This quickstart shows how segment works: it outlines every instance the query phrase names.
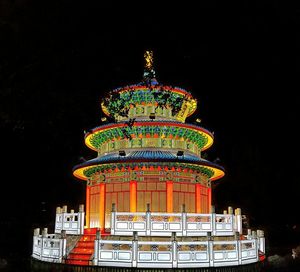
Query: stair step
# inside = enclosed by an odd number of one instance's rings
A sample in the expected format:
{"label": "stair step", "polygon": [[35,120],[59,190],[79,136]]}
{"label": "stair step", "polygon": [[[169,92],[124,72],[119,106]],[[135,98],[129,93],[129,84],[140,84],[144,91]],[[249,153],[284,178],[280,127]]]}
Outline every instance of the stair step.
{"label": "stair step", "polygon": [[91,254],[84,254],[70,253],[67,259],[72,260],[90,260],[91,256]]}
{"label": "stair step", "polygon": [[93,241],[97,238],[96,237],[95,235],[85,235],[81,237],[80,240],[81,241],[85,241],[83,242],[89,241]]}
{"label": "stair step", "polygon": [[92,234],[96,235],[97,228],[87,228],[89,229],[84,229],[84,234]]}
{"label": "stair step", "polygon": [[67,264],[80,265],[89,265],[89,261],[87,260],[69,260],[67,259],[65,263]]}
{"label": "stair step", "polygon": [[84,254],[93,254],[94,250],[94,248],[89,248],[83,247],[85,248],[81,247],[75,247],[72,251],[71,253]]}
{"label": "stair step", "polygon": [[76,247],[85,248],[94,248],[94,242],[89,242],[79,241],[76,246]]}
{"label": "stair step", "polygon": [[73,249],[69,254],[66,261],[67,264],[82,265],[89,265],[92,258],[92,256],[94,252],[94,242],[96,238],[96,229],[87,229],[83,232],[86,233],[82,236]]}

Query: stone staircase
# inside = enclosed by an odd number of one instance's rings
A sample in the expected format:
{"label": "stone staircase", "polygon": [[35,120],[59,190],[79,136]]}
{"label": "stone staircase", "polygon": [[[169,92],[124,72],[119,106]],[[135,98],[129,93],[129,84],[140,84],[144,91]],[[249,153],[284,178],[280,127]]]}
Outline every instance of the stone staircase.
{"label": "stone staircase", "polygon": [[92,265],[91,261],[92,261],[93,256],[94,252],[94,241],[96,238],[96,228],[94,229],[85,229],[84,231],[84,235],[81,236],[81,237],[73,249],[69,254],[65,262],[66,264],[81,265]]}

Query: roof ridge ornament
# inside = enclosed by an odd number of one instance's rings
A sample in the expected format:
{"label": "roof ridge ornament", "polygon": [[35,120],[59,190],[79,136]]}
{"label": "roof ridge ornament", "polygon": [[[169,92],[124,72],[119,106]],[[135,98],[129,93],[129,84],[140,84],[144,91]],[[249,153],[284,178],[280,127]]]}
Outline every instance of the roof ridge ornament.
{"label": "roof ridge ornament", "polygon": [[145,62],[144,73],[143,77],[145,82],[151,84],[153,80],[155,83],[156,81],[155,77],[154,64],[153,55],[153,51],[149,50],[147,50],[146,52],[145,50],[144,56]]}

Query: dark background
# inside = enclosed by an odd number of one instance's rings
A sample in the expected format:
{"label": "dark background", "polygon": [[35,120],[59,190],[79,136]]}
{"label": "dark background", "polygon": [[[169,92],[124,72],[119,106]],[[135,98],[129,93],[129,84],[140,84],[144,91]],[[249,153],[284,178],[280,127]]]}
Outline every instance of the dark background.
{"label": "dark background", "polygon": [[[213,184],[213,201],[219,213],[229,205],[242,208],[243,213],[249,215],[251,225],[265,230],[269,247],[292,246],[299,244],[299,196],[299,106],[299,11],[283,8],[275,1],[271,4],[262,3],[252,6],[246,1],[240,1],[238,6],[223,6],[213,2],[207,7],[197,7],[185,5],[165,9],[150,3],[136,11],[126,5],[94,6],[88,3],[63,0],[59,1],[1,0],[0,5],[0,91],[1,179],[0,256],[13,255],[19,250],[25,254],[30,254],[33,227],[47,227],[53,232],[55,207],[66,204],[71,208],[78,209],[78,205],[85,202],[85,184],[72,177],[72,167],[85,159],[95,158],[96,154],[84,145],[84,130],[92,128],[101,124],[100,99],[110,89],[141,81],[143,72],[143,54],[146,49],[154,50],[156,75],[159,82],[184,88],[192,93],[198,100],[198,111],[189,119],[201,118],[203,127],[215,133],[215,144],[206,152],[209,160],[219,159],[221,165],[226,168],[226,176]],[[15,247],[21,242],[23,246]]]}

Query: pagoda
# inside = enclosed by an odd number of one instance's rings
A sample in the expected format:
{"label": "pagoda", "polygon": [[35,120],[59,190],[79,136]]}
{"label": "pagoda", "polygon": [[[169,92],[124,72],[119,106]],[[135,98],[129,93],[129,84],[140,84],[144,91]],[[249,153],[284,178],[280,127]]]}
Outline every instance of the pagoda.
{"label": "pagoda", "polygon": [[224,168],[203,158],[202,152],[212,146],[214,139],[213,134],[200,126],[198,122],[186,123],[186,119],[196,111],[197,101],[191,94],[182,88],[161,84],[156,79],[153,62],[153,53],[146,50],[143,80],[139,83],[111,90],[102,100],[101,105],[102,110],[107,117],[101,119],[101,125],[86,132],[84,138],[86,146],[97,153],[96,157],[73,167],[73,176],[86,182],[86,204],[79,207],[79,212],[67,211],[67,206],[57,207],[54,234],[48,234],[48,229],[34,231],[33,258],[43,261],[80,265],[111,266],[125,267],[166,268],[236,266],[244,264],[257,263],[265,258],[265,250],[264,235],[262,230],[243,229],[243,217],[239,208],[229,207],[220,214],[216,214],[212,201],[211,183],[224,176]]}
{"label": "pagoda", "polygon": [[211,213],[211,182],[220,178],[224,175],[224,169],[220,166],[202,158],[201,154],[213,144],[213,134],[207,130],[197,125],[185,123],[186,118],[192,115],[196,110],[197,102],[190,93],[181,88],[168,86],[158,83],[153,66],[152,52],[146,51],[145,56],[145,68],[144,77],[142,82],[113,90],[102,102],[101,106],[104,113],[116,122],[104,124],[91,130],[85,134],[85,143],[88,147],[97,152],[97,157],[74,167],[74,176],[87,182],[86,191],[86,227],[91,228],[99,228],[103,231],[110,229],[110,215],[113,202],[119,212],[145,212],[148,204],[151,211],[166,213],[180,212],[183,204],[187,213]]}

